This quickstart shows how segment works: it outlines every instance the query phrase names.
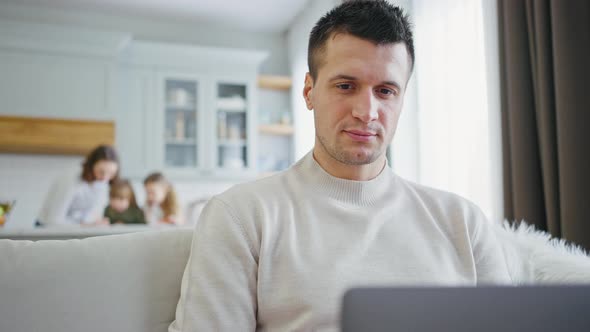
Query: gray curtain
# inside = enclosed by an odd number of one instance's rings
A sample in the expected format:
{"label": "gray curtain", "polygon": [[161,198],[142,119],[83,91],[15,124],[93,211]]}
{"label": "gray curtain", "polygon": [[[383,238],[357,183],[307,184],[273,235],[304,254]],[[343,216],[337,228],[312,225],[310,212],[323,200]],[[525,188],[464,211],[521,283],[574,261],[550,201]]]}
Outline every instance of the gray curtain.
{"label": "gray curtain", "polygon": [[499,27],[502,77],[502,120],[504,169],[505,215],[508,220],[525,220],[544,230],[590,249],[590,0],[498,0]]}

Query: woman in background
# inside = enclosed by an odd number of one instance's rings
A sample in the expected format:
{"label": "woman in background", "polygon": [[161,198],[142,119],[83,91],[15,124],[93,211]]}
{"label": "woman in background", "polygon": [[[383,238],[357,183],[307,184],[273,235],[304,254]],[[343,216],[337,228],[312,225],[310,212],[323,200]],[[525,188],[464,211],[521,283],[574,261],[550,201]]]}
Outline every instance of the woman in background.
{"label": "woman in background", "polygon": [[114,147],[102,145],[89,152],[82,165],[82,172],[74,175],[70,172],[60,177],[52,184],[43,204],[36,224],[46,226],[53,225],[98,225],[109,224],[102,217],[104,207],[107,205],[109,182],[118,178],[119,168],[119,159]]}
{"label": "woman in background", "polygon": [[110,224],[146,224],[143,211],[138,206],[135,197],[133,189],[129,181],[125,180],[116,180],[111,184],[109,194],[109,204],[104,211],[104,217],[107,218]]}
{"label": "woman in background", "polygon": [[153,225],[161,223],[168,224],[181,224],[182,220],[176,194],[170,183],[161,173],[157,172],[149,175],[145,178],[144,183],[146,194],[146,202],[144,206],[144,213],[148,224]]}

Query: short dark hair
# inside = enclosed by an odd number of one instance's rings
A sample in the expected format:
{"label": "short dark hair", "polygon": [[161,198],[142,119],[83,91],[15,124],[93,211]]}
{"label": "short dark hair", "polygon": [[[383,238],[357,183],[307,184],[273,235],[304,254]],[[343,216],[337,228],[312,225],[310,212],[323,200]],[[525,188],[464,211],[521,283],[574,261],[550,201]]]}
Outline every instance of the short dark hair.
{"label": "short dark hair", "polygon": [[[114,162],[118,165],[120,164],[118,155],[116,151],[113,147],[106,145],[100,145],[91,151],[87,156],[83,164],[83,168],[81,176],[82,180],[87,182],[91,182],[95,180],[94,172],[93,171],[94,165],[100,161],[110,161]],[[119,169],[117,169],[117,172],[114,177],[110,182],[112,182],[118,179]]]}
{"label": "short dark hair", "polygon": [[353,0],[345,2],[331,10],[319,20],[311,31],[308,48],[308,63],[310,75],[316,81],[320,62],[318,57],[325,49],[326,43],[329,37],[336,33],[345,33],[381,45],[396,43],[400,42],[405,44],[411,59],[411,68],[415,61],[412,28],[408,17],[401,8],[390,4],[384,0]]}

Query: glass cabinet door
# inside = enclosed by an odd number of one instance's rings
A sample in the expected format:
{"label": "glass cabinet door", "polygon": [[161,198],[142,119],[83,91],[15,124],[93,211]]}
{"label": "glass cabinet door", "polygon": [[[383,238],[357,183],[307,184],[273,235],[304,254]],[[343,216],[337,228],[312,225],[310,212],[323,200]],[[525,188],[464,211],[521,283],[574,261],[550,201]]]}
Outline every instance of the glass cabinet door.
{"label": "glass cabinet door", "polygon": [[197,80],[171,79],[165,79],[164,112],[164,151],[164,166],[171,168],[194,168],[199,166],[197,140],[198,128],[197,124],[198,116],[198,84]]}
{"label": "glass cabinet door", "polygon": [[217,83],[216,107],[217,139],[217,167],[224,169],[244,169],[249,167],[247,136],[248,109],[247,88],[245,84],[235,84]]}

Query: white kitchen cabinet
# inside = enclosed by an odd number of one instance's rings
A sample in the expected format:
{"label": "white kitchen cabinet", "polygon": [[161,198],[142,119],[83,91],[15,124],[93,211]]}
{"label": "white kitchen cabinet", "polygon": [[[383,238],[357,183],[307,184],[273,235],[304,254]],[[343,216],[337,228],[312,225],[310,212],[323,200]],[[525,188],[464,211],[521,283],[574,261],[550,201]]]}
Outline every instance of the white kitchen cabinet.
{"label": "white kitchen cabinet", "polygon": [[[119,97],[120,113],[134,115],[121,117],[122,122],[127,122],[132,129],[120,134],[138,143],[138,137],[142,137],[141,145],[121,143],[124,165],[132,165],[128,171],[131,176],[140,177],[158,169],[173,179],[200,178],[228,180],[253,178],[256,174],[256,80],[259,64],[266,56],[264,52],[211,48],[143,42],[133,42],[123,55],[121,66],[125,68]],[[143,123],[144,129],[138,129]]]}
{"label": "white kitchen cabinet", "polygon": [[91,120],[115,121],[115,139],[122,163],[122,176],[141,179],[152,171],[161,171],[173,179],[197,179],[201,178],[227,180],[248,178],[256,176],[257,109],[256,80],[260,63],[266,58],[267,53],[254,50],[202,47],[191,45],[137,41],[129,33],[70,28],[50,25],[0,21],[0,98],[0,114],[5,115]]}
{"label": "white kitchen cabinet", "polygon": [[204,132],[207,120],[204,111],[206,106],[204,88],[206,80],[200,77],[182,72],[159,73],[156,88],[157,101],[155,111],[150,116],[154,122],[154,129],[151,135],[155,138],[152,152],[158,168],[178,175],[191,176],[206,168],[206,157],[204,144],[207,138]]}
{"label": "white kitchen cabinet", "polygon": [[130,34],[119,32],[111,32],[88,29],[70,29],[60,26],[0,20],[0,114],[7,115],[50,118],[96,120],[113,120],[113,101],[112,96],[115,73],[114,68],[118,54],[130,39]]}
{"label": "white kitchen cabinet", "polygon": [[251,82],[219,77],[215,79],[215,99],[214,120],[216,127],[214,135],[213,155],[215,174],[221,174],[229,172],[234,173],[240,172],[254,174],[255,168],[255,147],[256,134],[255,127],[256,117],[253,99],[255,87]]}

